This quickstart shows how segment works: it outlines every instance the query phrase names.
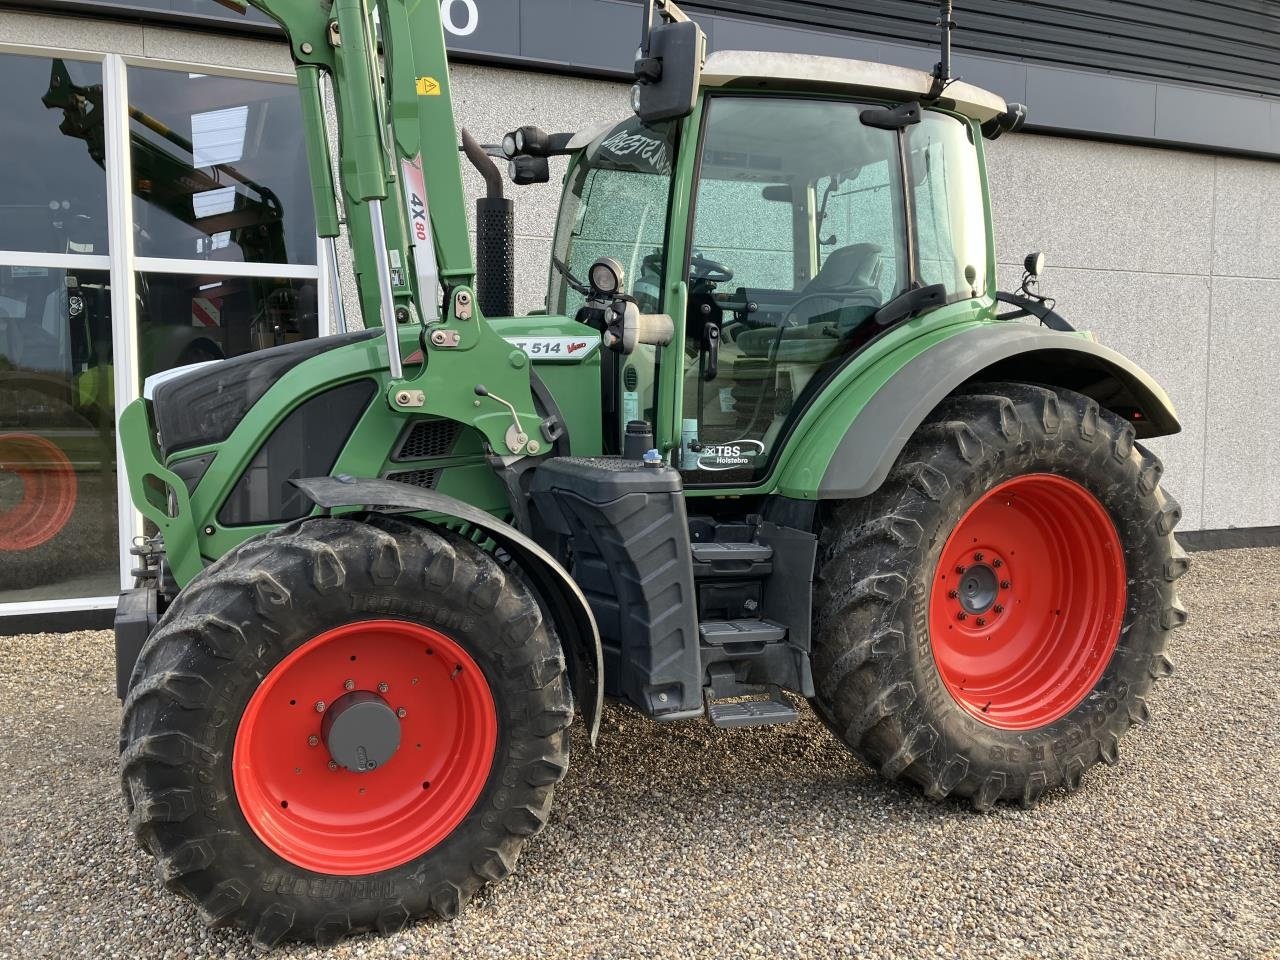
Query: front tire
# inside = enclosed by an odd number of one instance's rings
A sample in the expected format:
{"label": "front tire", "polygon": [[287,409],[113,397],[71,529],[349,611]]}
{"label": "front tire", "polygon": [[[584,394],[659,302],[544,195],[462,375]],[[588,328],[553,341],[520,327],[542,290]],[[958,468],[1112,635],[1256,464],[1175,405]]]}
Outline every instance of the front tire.
{"label": "front tire", "polygon": [[554,785],[566,774],[572,709],[563,654],[529,589],[469,540],[415,522],[375,516],[366,521],[313,518],[247,542],[202,572],[175,600],[141,652],[123,712],[121,771],[131,825],[142,847],[156,856],[164,885],[196,902],[207,923],[243,927],[262,948],[290,938],[330,944],[350,933],[373,929],[389,933],[428,913],[453,918],[483,883],[509,875],[526,841],[546,824]]}
{"label": "front tire", "polygon": [[1168,633],[1186,620],[1173,586],[1189,564],[1171,535],[1181,510],[1160,488],[1160,462],[1136,443],[1132,427],[1077,393],[1018,384],[990,384],[947,399],[913,435],[881,489],[867,498],[831,505],[822,520],[814,645],[815,709],[854,753],[890,779],[903,778],[933,797],[966,796],[981,811],[1004,799],[1032,806],[1047,788],[1077,789],[1085,771],[1100,762],[1117,763],[1119,739],[1149,715],[1145,697],[1152,683],[1173,670],[1164,652]]}

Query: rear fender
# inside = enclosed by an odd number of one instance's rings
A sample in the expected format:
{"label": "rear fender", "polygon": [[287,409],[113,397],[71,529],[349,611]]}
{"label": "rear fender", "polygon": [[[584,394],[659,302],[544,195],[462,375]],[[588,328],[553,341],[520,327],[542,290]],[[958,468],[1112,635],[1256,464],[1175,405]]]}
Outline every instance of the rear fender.
{"label": "rear fender", "polygon": [[406,512],[431,514],[437,527],[452,517],[482,530],[517,561],[556,627],[569,664],[575,699],[583,713],[592,746],[597,742],[603,703],[603,653],[597,625],[587,601],[567,571],[554,558],[524,534],[490,514],[460,500],[430,490],[388,480],[323,477],[291,481],[318,506],[327,510],[348,507],[367,507],[383,513]]}
{"label": "rear fender", "polygon": [[1058,332],[1004,321],[967,328],[907,358],[862,403],[858,398],[862,385],[833,399],[818,422],[797,441],[797,456],[793,460],[804,472],[781,478],[780,493],[810,499],[845,499],[867,496],[879,488],[912,434],[944,398],[969,381],[1010,380],[1078,391],[1132,424],[1139,439],[1178,433],[1182,427],[1167,395],[1145,371],[1123,355],[1077,334]]}

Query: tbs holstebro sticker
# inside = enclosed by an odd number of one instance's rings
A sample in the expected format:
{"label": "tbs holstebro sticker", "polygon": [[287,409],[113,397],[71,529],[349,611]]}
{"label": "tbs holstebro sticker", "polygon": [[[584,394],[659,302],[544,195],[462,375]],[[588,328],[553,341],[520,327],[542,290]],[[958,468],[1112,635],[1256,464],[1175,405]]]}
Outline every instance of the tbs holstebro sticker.
{"label": "tbs holstebro sticker", "polygon": [[764,443],[756,440],[743,439],[720,444],[705,444],[698,453],[698,468],[702,470],[727,470],[750,465],[764,453]]}

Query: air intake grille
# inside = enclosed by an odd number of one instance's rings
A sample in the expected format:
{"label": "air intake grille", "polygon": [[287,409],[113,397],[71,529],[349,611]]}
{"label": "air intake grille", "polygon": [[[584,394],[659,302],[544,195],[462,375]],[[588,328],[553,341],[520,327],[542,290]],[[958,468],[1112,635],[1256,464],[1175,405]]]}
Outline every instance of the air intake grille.
{"label": "air intake grille", "polygon": [[388,474],[385,479],[429,489],[435,489],[443,469],[424,469],[407,471]]}
{"label": "air intake grille", "polygon": [[427,419],[418,421],[409,426],[403,435],[393,460],[398,462],[420,460],[448,456],[452,452],[463,425],[456,421],[445,419]]}

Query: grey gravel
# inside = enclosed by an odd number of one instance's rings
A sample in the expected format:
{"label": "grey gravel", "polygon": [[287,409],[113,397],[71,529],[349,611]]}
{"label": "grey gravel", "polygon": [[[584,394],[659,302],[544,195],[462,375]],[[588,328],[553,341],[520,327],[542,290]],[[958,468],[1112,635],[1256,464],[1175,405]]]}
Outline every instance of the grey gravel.
{"label": "grey gravel", "polygon": [[[1010,808],[979,816],[957,801],[936,805],[883,781],[848,756],[810,713],[790,727],[727,732],[697,722],[663,728],[611,707],[595,754],[577,734],[574,758],[547,830],[531,843],[514,877],[483,892],[455,923],[423,922],[392,938],[357,937],[328,952],[296,946],[276,951],[278,958],[621,957],[1147,957],[1280,958],[1280,679],[1280,549],[1198,553],[1182,593],[1193,618],[1171,645],[1178,672],[1151,697],[1153,722],[1123,742],[1121,765],[1092,771],[1078,795],[1052,794],[1032,813]],[[254,956],[242,935],[204,929],[190,906],[161,889],[126,829],[116,776],[117,704],[113,697],[109,632],[0,638],[0,957],[205,958]]]}

